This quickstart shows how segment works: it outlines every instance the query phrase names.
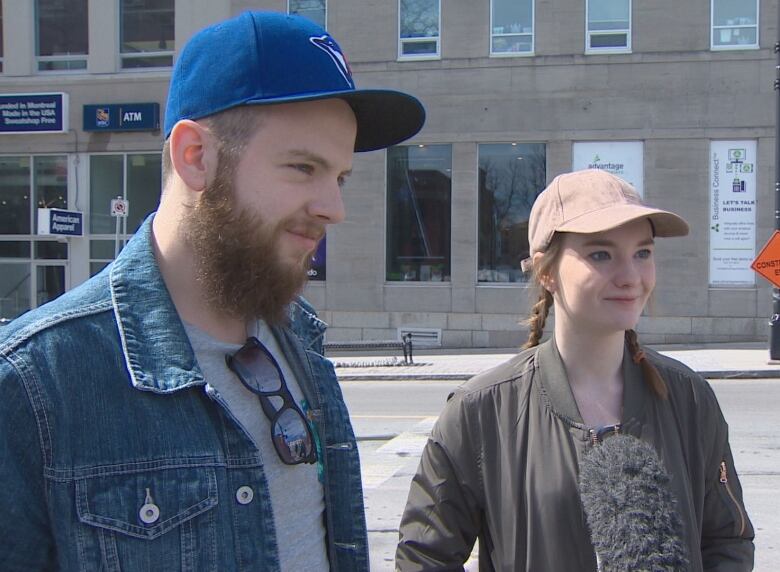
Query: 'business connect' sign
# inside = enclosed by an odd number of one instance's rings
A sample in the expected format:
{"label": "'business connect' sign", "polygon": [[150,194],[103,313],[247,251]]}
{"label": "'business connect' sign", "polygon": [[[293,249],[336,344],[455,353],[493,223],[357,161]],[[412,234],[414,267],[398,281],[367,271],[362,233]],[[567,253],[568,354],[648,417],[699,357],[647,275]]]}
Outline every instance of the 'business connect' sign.
{"label": "'business connect' sign", "polygon": [[83,131],[151,131],[159,129],[159,120],[160,112],[158,103],[131,103],[127,104],[92,104],[83,106]]}
{"label": "'business connect' sign", "polygon": [[66,93],[38,93],[36,94],[0,94],[0,133],[8,134],[15,133],[57,133],[68,132],[68,97]]}

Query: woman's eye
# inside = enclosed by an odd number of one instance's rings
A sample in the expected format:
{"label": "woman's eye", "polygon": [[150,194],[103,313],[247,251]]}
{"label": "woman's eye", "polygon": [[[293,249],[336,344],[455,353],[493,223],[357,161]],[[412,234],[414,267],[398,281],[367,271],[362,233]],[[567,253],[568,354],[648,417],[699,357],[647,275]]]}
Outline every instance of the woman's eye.
{"label": "woman's eye", "polygon": [[598,262],[603,261],[610,260],[610,254],[606,251],[599,251],[589,254],[588,257],[592,260]]}
{"label": "woman's eye", "polygon": [[643,249],[639,251],[638,251],[636,255],[638,258],[643,259],[647,259],[651,257],[653,252],[649,249]]}

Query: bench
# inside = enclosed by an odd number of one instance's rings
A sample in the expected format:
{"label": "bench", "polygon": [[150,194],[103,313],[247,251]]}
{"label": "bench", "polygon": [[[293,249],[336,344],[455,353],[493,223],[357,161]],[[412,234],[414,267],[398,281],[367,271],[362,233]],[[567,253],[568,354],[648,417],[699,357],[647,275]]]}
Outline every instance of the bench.
{"label": "bench", "polygon": [[391,340],[365,340],[346,342],[325,342],[323,345],[323,351],[327,353],[334,350],[382,350],[387,349],[402,350],[405,364],[414,364],[412,352],[413,347],[411,334],[403,335],[403,341]]}

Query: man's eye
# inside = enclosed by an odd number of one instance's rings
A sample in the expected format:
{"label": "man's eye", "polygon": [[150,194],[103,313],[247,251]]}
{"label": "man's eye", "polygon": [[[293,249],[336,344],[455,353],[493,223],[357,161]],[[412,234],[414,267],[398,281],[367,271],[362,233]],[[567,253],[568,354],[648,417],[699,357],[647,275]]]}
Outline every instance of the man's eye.
{"label": "man's eye", "polygon": [[592,260],[598,262],[603,261],[610,260],[610,254],[606,251],[599,251],[589,254],[588,257]]}
{"label": "man's eye", "polygon": [[303,173],[308,174],[312,174],[314,170],[313,166],[308,164],[292,164],[291,167]]}

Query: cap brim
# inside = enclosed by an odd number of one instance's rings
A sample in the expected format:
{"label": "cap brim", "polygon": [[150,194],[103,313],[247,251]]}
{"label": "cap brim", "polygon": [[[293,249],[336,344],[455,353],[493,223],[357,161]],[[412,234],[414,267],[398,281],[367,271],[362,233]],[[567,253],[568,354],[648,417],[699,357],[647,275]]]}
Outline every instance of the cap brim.
{"label": "cap brim", "polygon": [[685,220],[671,212],[635,204],[621,204],[595,210],[584,214],[555,229],[558,232],[568,232],[589,234],[613,229],[638,219],[647,218],[651,220],[654,228],[655,236],[663,237],[686,236],[689,232],[689,226]]}
{"label": "cap brim", "polygon": [[413,96],[399,91],[378,89],[357,89],[263,99],[258,101],[246,101],[242,105],[267,105],[337,98],[345,100],[350,106],[355,114],[358,126],[355,147],[356,152],[372,151],[389,147],[410,138],[419,132],[425,121],[425,110],[421,102]]}

